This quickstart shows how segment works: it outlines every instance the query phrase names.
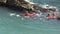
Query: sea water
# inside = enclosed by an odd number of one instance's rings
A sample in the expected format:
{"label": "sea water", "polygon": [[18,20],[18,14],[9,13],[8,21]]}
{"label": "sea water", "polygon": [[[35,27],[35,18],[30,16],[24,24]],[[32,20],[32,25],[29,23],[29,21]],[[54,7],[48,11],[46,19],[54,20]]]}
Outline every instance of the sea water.
{"label": "sea water", "polygon": [[[25,17],[19,16],[19,14],[20,12],[10,9],[9,8],[0,6],[0,34],[60,34],[60,20],[54,19],[50,19],[40,18],[39,16],[35,17]],[[60,9],[60,3],[59,5],[60,1],[60,0],[34,0],[35,3],[43,4],[47,4],[55,6],[59,9]],[[32,1],[33,0],[31,0],[31,1]]]}

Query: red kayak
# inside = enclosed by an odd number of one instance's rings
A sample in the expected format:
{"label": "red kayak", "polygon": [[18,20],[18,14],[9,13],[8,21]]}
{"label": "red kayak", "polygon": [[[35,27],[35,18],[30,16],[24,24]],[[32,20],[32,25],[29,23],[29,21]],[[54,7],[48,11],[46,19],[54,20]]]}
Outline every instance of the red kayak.
{"label": "red kayak", "polygon": [[21,14],[21,16],[28,16],[32,17],[36,15],[34,14]]}
{"label": "red kayak", "polygon": [[60,15],[59,14],[56,14],[52,15],[46,17],[48,18],[56,18]]}

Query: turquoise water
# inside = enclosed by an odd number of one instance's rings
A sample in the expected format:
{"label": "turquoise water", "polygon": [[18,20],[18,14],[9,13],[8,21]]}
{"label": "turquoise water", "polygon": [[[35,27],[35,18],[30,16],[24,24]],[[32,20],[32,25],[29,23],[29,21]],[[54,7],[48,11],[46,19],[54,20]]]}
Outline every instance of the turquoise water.
{"label": "turquoise water", "polygon": [[[52,19],[48,20],[43,18],[35,17],[24,17],[18,16],[18,17],[16,16],[20,13],[16,11],[5,7],[0,7],[0,34],[60,34],[60,21],[56,19]],[[35,0],[33,1],[37,3],[38,1],[39,5],[41,2],[41,4],[48,3],[49,5],[53,5],[59,8],[60,10],[60,3],[59,5],[60,1],[60,0],[37,0],[39,1]],[[14,14],[12,17],[11,14]]]}

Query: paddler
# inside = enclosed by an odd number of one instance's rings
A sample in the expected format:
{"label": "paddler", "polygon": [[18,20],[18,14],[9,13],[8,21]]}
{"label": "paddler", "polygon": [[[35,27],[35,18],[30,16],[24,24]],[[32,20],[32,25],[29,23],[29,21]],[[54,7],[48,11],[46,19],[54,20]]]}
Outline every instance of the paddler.
{"label": "paddler", "polygon": [[25,14],[21,14],[21,16],[28,16],[29,12],[28,14],[28,10],[25,10],[26,13]]}
{"label": "paddler", "polygon": [[45,17],[48,18],[53,18],[53,15],[49,14]]}
{"label": "paddler", "polygon": [[28,16],[32,17],[36,15],[32,13],[29,13],[27,10],[25,14],[21,14],[21,16]]}
{"label": "paddler", "polygon": [[27,9],[26,12],[25,16],[28,16],[29,13]]}

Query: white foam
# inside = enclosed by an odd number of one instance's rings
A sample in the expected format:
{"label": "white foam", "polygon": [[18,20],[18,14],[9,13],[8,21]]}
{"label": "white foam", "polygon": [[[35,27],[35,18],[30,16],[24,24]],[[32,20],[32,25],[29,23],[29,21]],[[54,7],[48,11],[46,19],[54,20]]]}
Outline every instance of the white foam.
{"label": "white foam", "polygon": [[24,18],[20,18],[23,20],[24,20]]}
{"label": "white foam", "polygon": [[51,6],[48,8],[53,8],[57,9],[57,7],[55,6]]}
{"label": "white foam", "polygon": [[29,18],[29,16],[25,16],[25,18]]}
{"label": "white foam", "polygon": [[38,18],[41,20],[42,20],[42,18]]}
{"label": "white foam", "polygon": [[27,2],[31,4],[37,4],[32,2],[31,2],[28,0],[24,0]]}
{"label": "white foam", "polygon": [[15,16],[17,14],[13,13],[10,13],[10,16]]}
{"label": "white foam", "polygon": [[38,16],[39,16],[39,14],[35,14]]}
{"label": "white foam", "polygon": [[59,11],[57,7],[56,10],[57,11]]}
{"label": "white foam", "polygon": [[42,14],[41,12],[40,14],[36,14],[36,16],[40,17]]}
{"label": "white foam", "polygon": [[20,15],[15,15],[18,17],[20,17]]}

